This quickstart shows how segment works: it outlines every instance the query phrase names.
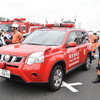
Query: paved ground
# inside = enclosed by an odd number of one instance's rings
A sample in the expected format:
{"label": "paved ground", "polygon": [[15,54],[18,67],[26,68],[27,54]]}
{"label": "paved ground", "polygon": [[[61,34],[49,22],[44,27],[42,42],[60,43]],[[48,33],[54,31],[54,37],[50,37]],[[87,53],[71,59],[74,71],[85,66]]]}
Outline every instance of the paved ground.
{"label": "paved ground", "polygon": [[[82,71],[80,68],[66,75],[66,77],[65,82],[69,84],[69,83],[73,83],[80,82],[84,85],[78,85],[73,87],[79,91],[80,92],[73,93],[75,92],[73,92],[67,88],[65,87],[60,87],[62,88],[55,92],[48,91],[46,87],[47,86],[41,85],[25,84],[24,84],[17,82],[5,80],[4,78],[0,78],[0,100],[100,100],[100,83],[94,84],[92,82],[96,77],[97,73],[96,75],[96,69],[98,58],[92,62],[91,67],[89,71]],[[97,56],[97,51],[96,54]]]}

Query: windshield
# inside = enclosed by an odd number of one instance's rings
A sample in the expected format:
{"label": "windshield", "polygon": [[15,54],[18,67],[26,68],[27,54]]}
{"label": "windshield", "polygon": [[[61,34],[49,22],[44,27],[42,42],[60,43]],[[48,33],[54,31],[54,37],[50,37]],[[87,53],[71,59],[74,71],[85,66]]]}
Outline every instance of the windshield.
{"label": "windshield", "polygon": [[21,26],[21,30],[24,31],[26,30],[26,26]]}
{"label": "windshield", "polygon": [[58,30],[60,31],[54,30],[37,30],[33,32],[21,43],[24,44],[38,45],[43,45],[56,46],[61,45],[62,42],[66,33],[66,31],[64,31],[60,30],[62,31]]}
{"label": "windshield", "polygon": [[0,24],[0,29],[4,31],[4,32],[8,32],[6,31],[11,30],[11,25],[9,24]]}

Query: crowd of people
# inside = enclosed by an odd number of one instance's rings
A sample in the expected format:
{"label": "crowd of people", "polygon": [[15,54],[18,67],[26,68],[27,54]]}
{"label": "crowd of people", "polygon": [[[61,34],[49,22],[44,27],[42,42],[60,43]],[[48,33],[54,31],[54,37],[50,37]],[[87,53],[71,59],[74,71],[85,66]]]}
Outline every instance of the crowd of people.
{"label": "crowd of people", "polygon": [[1,31],[0,29],[0,47],[3,46],[10,44],[20,43],[23,38],[23,36],[18,30],[18,25],[16,24],[12,24],[11,28],[12,26],[12,30],[10,31],[8,30],[5,34],[2,29]]}

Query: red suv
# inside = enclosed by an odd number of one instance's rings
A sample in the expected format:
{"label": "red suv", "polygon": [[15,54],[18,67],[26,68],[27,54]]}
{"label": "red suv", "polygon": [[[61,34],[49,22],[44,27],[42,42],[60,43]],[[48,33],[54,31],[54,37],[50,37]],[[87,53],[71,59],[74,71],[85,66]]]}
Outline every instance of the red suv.
{"label": "red suv", "polygon": [[81,67],[85,70],[87,70],[90,68],[91,58],[91,40],[89,35],[87,31],[86,30],[71,28],[70,29],[63,27],[49,27],[51,28],[38,29],[33,32],[19,44],[13,44],[6,46],[0,48],[0,76],[7,78],[14,79],[14,80],[23,81],[27,83],[48,83],[49,88],[52,90],[58,90],[60,87],[64,78],[66,73],[77,67],[81,65],[85,65]]}

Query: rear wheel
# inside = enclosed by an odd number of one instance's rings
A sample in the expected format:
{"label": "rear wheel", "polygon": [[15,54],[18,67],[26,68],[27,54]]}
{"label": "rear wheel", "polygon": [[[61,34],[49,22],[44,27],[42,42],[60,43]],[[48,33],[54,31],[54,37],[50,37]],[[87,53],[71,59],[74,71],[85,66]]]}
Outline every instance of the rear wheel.
{"label": "rear wheel", "polygon": [[63,70],[61,65],[56,65],[53,69],[50,76],[49,85],[48,85],[50,90],[55,91],[59,89],[62,83],[63,77]]}
{"label": "rear wheel", "polygon": [[90,69],[90,63],[91,59],[90,61],[90,55],[87,55],[86,62],[85,60],[85,64],[86,65],[82,66],[82,69],[86,71]]}

